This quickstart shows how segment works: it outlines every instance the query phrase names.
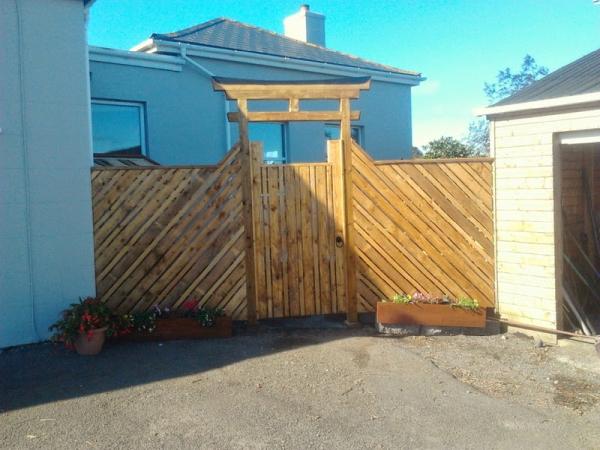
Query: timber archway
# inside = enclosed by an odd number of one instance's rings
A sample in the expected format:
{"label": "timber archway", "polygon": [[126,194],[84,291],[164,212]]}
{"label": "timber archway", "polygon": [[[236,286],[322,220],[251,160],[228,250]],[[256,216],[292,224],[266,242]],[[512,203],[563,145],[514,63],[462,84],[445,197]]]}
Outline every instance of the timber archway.
{"label": "timber archway", "polygon": [[[268,81],[215,78],[212,85],[216,91],[223,91],[228,99],[236,101],[238,111],[229,113],[228,120],[238,123],[241,156],[247,302],[247,318],[250,323],[255,323],[258,316],[294,316],[345,311],[349,323],[357,323],[357,270],[352,203],[352,152],[351,121],[360,119],[360,111],[351,111],[351,100],[359,97],[360,91],[370,88],[370,77],[304,81]],[[287,122],[292,121],[340,122],[340,141],[328,145],[328,163],[322,167],[304,164],[309,172],[305,173],[291,165],[283,167],[261,167],[262,156],[255,154],[250,142],[248,128],[249,122]],[[338,100],[340,105],[337,111],[302,111],[301,100]],[[288,103],[288,111],[249,111],[248,101],[282,100]]]}

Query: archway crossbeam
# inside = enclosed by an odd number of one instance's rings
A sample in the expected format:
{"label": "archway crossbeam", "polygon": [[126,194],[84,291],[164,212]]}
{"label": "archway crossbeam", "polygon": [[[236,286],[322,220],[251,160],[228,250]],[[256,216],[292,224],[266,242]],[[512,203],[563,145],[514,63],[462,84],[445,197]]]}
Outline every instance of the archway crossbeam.
{"label": "archway crossbeam", "polygon": [[[267,81],[220,78],[213,78],[213,88],[217,91],[223,91],[228,99],[246,102],[250,100],[282,100],[288,102],[288,111],[247,111],[246,120],[250,122],[314,121],[342,121],[342,104],[338,111],[300,111],[300,100],[337,100],[358,98],[361,90],[370,89],[370,77],[350,77],[326,80],[299,81]],[[227,119],[231,122],[240,122],[240,112],[230,112]],[[350,120],[358,120],[360,116],[360,111],[350,111]]]}

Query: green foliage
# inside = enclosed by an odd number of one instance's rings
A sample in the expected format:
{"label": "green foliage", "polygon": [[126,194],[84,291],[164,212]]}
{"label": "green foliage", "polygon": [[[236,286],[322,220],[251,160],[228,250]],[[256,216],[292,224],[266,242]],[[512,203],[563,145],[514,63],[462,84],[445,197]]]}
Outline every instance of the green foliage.
{"label": "green foliage", "polygon": [[498,72],[495,83],[484,83],[484,92],[490,103],[494,103],[503,99],[513,94],[541,78],[549,73],[548,67],[543,66],[539,66],[531,55],[527,54],[524,58],[519,72],[514,73],[508,67]]}
{"label": "green foliage", "polygon": [[61,319],[49,327],[49,330],[54,332],[51,339],[55,341],[63,342],[67,345],[72,345],[77,338],[81,335],[91,336],[92,330],[99,329],[107,327],[106,335],[110,336],[115,332],[114,321],[114,316],[108,306],[99,300],[91,297],[79,300],[79,303],[73,303],[67,309],[63,311]]}
{"label": "green foliage", "polygon": [[412,295],[404,294],[396,294],[389,299],[383,299],[382,302],[390,302],[396,304],[432,304],[447,305],[472,311],[478,311],[480,307],[478,301],[474,299],[466,297],[462,297],[456,300],[452,299],[447,296],[441,296],[443,297],[421,292],[416,292]]}
{"label": "green foliage", "polygon": [[207,327],[211,327],[215,325],[217,318],[223,316],[224,314],[223,308],[216,307],[212,308],[210,307],[204,306],[197,309],[195,316],[202,326]]}
{"label": "green foliage", "polygon": [[424,158],[428,159],[449,158],[466,158],[476,156],[476,153],[472,147],[461,142],[451,137],[445,136],[432,141],[424,147]]}
{"label": "green foliage", "polygon": [[152,310],[148,311],[138,312],[128,314],[123,317],[130,331],[153,333],[156,327],[156,312]]}
{"label": "green foliage", "polygon": [[478,301],[475,299],[470,298],[466,297],[461,297],[451,305],[455,307],[456,307],[473,311],[477,311],[480,307]]}
{"label": "green foliage", "polygon": [[472,148],[477,156],[485,156],[489,155],[490,146],[489,125],[488,121],[484,118],[480,118],[470,123],[466,140],[466,144]]}
{"label": "green foliage", "polygon": [[393,303],[398,304],[408,304],[412,302],[412,296],[407,294],[396,294],[389,300]]}

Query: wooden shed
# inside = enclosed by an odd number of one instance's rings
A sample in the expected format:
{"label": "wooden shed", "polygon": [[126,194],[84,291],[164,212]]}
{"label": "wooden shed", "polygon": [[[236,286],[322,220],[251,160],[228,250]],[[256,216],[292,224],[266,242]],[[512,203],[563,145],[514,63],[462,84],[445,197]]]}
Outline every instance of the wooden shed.
{"label": "wooden shed", "polygon": [[490,120],[491,155],[495,158],[494,182],[495,194],[496,289],[498,306],[501,317],[518,322],[556,329],[577,330],[592,334],[600,332],[600,299],[599,295],[600,241],[599,235],[600,189],[600,49],[554,72],[508,98],[479,112]]}

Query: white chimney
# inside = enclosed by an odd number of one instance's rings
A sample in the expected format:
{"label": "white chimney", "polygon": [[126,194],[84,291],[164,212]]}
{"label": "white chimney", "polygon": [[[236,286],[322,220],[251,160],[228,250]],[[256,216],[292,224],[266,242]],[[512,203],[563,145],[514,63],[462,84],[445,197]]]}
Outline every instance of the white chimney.
{"label": "white chimney", "polygon": [[284,34],[288,37],[325,47],[325,16],[321,14],[310,11],[309,5],[303,4],[298,12],[285,18],[284,21]]}

